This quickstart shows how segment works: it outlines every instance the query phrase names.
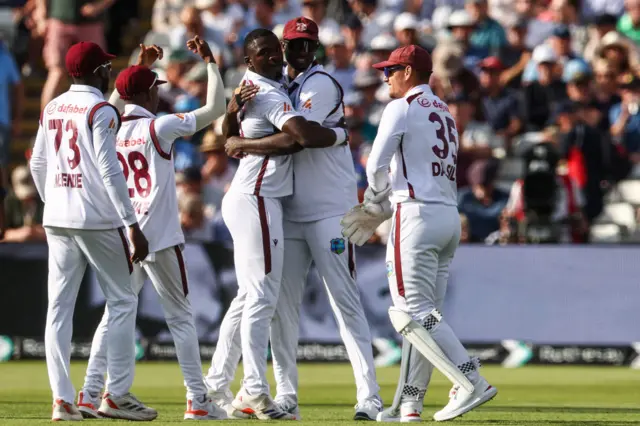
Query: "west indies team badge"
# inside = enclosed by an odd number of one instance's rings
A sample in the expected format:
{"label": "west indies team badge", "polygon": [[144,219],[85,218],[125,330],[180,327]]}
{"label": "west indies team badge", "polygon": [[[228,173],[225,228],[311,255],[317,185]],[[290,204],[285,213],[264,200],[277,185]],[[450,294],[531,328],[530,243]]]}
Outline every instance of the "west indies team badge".
{"label": "west indies team badge", "polygon": [[335,238],[330,241],[330,245],[332,253],[341,254],[345,251],[346,244],[345,246],[345,240],[342,238]]}

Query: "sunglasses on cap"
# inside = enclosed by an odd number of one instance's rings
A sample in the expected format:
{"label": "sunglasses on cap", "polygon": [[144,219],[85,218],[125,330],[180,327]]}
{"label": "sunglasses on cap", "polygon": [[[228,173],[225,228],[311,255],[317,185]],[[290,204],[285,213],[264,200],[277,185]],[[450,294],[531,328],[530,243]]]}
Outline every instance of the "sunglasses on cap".
{"label": "sunglasses on cap", "polygon": [[406,67],[402,65],[395,65],[397,66],[392,66],[383,68],[384,77],[388,79],[391,75],[397,71],[403,70],[407,68]]}
{"label": "sunglasses on cap", "polygon": [[107,62],[101,65],[100,65],[94,69],[93,73],[96,73],[99,69],[103,67],[107,68],[108,71],[111,71],[112,67],[112,66],[111,62]]}
{"label": "sunglasses on cap", "polygon": [[317,48],[317,42],[312,40],[304,39],[295,39],[291,40],[283,40],[283,44],[285,49],[286,50],[294,52],[302,52],[307,53]]}

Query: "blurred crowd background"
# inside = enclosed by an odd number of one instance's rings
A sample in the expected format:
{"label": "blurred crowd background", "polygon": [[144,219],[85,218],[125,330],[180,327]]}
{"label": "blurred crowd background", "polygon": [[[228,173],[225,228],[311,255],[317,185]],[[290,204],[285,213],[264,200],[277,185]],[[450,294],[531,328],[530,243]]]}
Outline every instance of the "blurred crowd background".
{"label": "blurred crowd background", "polygon": [[[630,243],[640,241],[640,55],[640,0],[158,0],[0,0],[0,162],[11,190],[6,202],[9,227],[5,241],[45,240],[41,222],[43,206],[37,195],[26,164],[37,128],[41,106],[69,87],[63,59],[67,48],[75,42],[92,39],[120,57],[113,62],[114,73],[136,60],[139,43],[160,45],[166,53],[156,69],[169,83],[162,87],[160,114],[185,112],[199,107],[205,98],[207,70],[185,47],[186,40],[197,35],[209,42],[223,74],[228,99],[244,73],[242,39],[254,28],[269,28],[281,37],[284,22],[302,14],[319,24],[321,46],[316,57],[345,89],[344,103],[360,197],[366,188],[365,164],[385,105],[390,101],[381,73],[374,71],[370,64],[387,58],[391,51],[402,45],[417,44],[431,51],[435,69],[429,85],[448,104],[459,131],[457,177],[464,242],[490,244],[559,243]],[[234,175],[238,163],[225,155],[219,122],[209,128],[174,145],[181,219],[188,240],[231,242],[219,212],[221,200]],[[382,225],[370,243],[386,243],[389,223]]]}

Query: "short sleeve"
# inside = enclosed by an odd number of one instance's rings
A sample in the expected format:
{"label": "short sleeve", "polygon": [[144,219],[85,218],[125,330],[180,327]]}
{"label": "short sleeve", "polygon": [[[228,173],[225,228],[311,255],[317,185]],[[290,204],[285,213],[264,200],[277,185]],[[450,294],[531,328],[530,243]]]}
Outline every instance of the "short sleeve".
{"label": "short sleeve", "polygon": [[155,136],[156,136],[164,151],[169,152],[175,140],[181,137],[193,135],[196,131],[196,123],[195,114],[191,112],[186,113],[170,114],[157,118],[154,123]]}
{"label": "short sleeve", "polygon": [[286,122],[290,119],[301,115],[294,109],[290,100],[285,94],[276,90],[270,90],[262,97],[260,105],[266,119],[277,128],[281,130]]}
{"label": "short sleeve", "polygon": [[322,124],[331,113],[335,111],[340,102],[340,95],[334,82],[326,75],[319,74],[308,79],[303,85],[299,95],[298,112],[309,121],[313,121]]}

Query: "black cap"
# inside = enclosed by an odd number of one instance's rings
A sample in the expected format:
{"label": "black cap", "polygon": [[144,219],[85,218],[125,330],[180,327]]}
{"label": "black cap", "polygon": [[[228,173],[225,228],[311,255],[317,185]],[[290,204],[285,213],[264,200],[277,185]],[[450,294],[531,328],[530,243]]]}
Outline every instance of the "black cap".
{"label": "black cap", "polygon": [[184,180],[185,183],[198,183],[202,181],[202,176],[199,168],[195,167],[189,167],[183,170]]}
{"label": "black cap", "polygon": [[363,27],[362,23],[358,17],[354,14],[350,14],[345,21],[344,25],[348,28],[353,29],[362,29]]}
{"label": "black cap", "polygon": [[612,26],[616,26],[618,20],[616,16],[609,14],[600,14],[602,15],[597,15],[593,17],[593,24],[597,26],[603,26],[607,25]]}
{"label": "black cap", "polygon": [[555,27],[552,32],[552,36],[560,38],[563,39],[567,39],[571,37],[571,35],[570,30],[568,26],[564,24],[560,24]]}

